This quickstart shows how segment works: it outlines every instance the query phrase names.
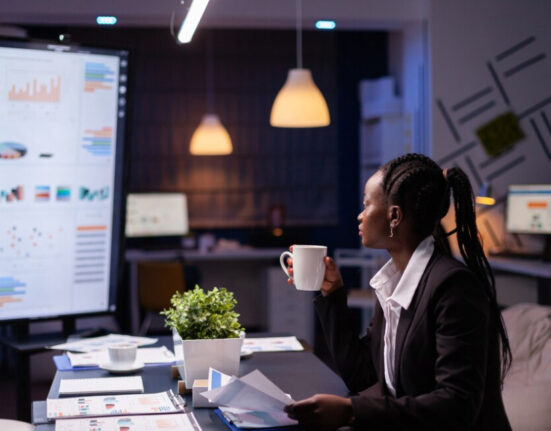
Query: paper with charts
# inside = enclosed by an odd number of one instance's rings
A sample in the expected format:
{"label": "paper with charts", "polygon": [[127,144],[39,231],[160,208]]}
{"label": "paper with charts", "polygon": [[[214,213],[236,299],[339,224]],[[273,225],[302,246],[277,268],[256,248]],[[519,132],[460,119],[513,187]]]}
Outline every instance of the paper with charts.
{"label": "paper with charts", "polygon": [[134,344],[139,347],[141,346],[153,344],[157,342],[157,338],[139,337],[127,335],[109,334],[110,335],[88,338],[76,341],[68,342],[48,347],[57,350],[67,350],[79,352],[92,352],[106,349],[110,345],[122,343],[129,344]]}
{"label": "paper with charts", "polygon": [[293,351],[300,351],[304,350],[301,344],[295,336],[290,336],[286,337],[274,337],[252,338],[245,338],[242,347],[242,351],[257,352]]}
{"label": "paper with charts", "polygon": [[[296,425],[297,421],[290,419],[283,410],[285,406],[295,401],[285,393],[258,370],[252,372],[240,378],[228,376],[210,368],[209,373],[209,391],[201,393],[211,403],[219,406],[222,413],[227,420],[240,428],[263,428]],[[216,382],[220,382],[218,388]]]}
{"label": "paper with charts", "polygon": [[170,431],[202,431],[192,412],[185,414],[158,415],[144,416],[103,417],[99,418],[73,419],[60,420],[56,421],[55,430],[58,431],[153,431],[157,430]]}
{"label": "paper with charts", "polygon": [[[172,364],[175,360],[174,354],[164,346],[159,347],[143,348],[137,349],[137,355],[136,360],[147,364]],[[72,367],[84,367],[97,366],[109,362],[109,355],[107,350],[102,350],[84,353],[74,353],[68,352],[67,355]]]}
{"label": "paper with charts", "polygon": [[112,416],[150,414],[173,413],[183,412],[185,403],[182,398],[176,395],[171,391],[149,394],[111,395],[74,397],[70,398],[52,399],[47,399],[47,416],[48,420],[68,418]]}

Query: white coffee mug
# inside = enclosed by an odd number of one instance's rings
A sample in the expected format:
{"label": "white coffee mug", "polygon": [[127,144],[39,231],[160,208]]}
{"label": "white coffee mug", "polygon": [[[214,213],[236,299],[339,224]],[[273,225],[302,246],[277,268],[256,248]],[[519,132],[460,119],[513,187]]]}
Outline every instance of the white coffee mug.
{"label": "white coffee mug", "polygon": [[[315,245],[293,245],[293,249],[292,253],[288,251],[283,252],[280,257],[280,264],[283,270],[293,281],[297,290],[312,291],[320,290],[324,278],[325,270],[324,258],[327,253],[327,247]],[[286,255],[293,259],[293,275],[290,277],[285,260]]]}
{"label": "white coffee mug", "polygon": [[128,365],[133,364],[136,360],[137,350],[137,346],[133,344],[125,343],[116,343],[108,346],[109,359],[112,364],[121,365]]}

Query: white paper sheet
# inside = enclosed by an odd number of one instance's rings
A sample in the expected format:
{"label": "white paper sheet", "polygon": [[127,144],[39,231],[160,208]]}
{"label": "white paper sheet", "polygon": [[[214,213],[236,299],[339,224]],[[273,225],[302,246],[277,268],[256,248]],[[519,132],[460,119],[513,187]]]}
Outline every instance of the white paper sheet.
{"label": "white paper sheet", "polygon": [[253,352],[264,352],[287,351],[303,351],[304,349],[301,344],[295,336],[290,336],[288,337],[275,337],[253,338],[244,338],[242,346],[242,351]]}
{"label": "white paper sheet", "polygon": [[128,377],[111,377],[93,378],[71,379],[63,379],[60,381],[59,392],[60,395],[74,395],[97,394],[112,394],[135,393],[143,393],[144,390],[142,376],[130,376]]}
{"label": "white paper sheet", "polygon": [[163,415],[141,416],[105,417],[97,418],[75,419],[70,419],[56,420],[55,431],[118,431],[122,430],[133,431],[154,431],[158,430],[169,431],[202,431],[192,412],[185,414],[175,414]]}
{"label": "white paper sheet", "polygon": [[64,343],[52,346],[48,348],[59,350],[67,350],[79,352],[90,352],[102,350],[106,350],[109,345],[122,343],[133,344],[137,346],[141,346],[153,344],[158,341],[156,338],[142,337],[137,337],[128,335],[111,334],[99,337],[88,338],[76,341]]}
{"label": "white paper sheet", "polygon": [[[136,359],[138,362],[160,364],[172,364],[175,360],[174,354],[164,346],[160,347],[146,348],[139,348],[137,351],[137,355]],[[109,356],[107,350],[101,350],[85,353],[75,353],[67,352],[72,367],[80,367],[95,366],[109,362]]]}

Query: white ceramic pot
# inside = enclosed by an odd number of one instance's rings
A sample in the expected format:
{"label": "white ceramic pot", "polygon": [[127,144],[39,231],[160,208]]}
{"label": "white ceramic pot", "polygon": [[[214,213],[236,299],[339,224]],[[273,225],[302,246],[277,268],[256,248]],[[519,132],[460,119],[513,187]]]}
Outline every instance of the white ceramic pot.
{"label": "white ceramic pot", "polygon": [[208,379],[209,366],[229,375],[236,375],[239,368],[241,349],[243,338],[208,339],[186,340],[182,340],[177,332],[173,330],[174,349],[176,358],[176,362],[180,375],[185,382],[187,388],[191,389],[195,379]]}

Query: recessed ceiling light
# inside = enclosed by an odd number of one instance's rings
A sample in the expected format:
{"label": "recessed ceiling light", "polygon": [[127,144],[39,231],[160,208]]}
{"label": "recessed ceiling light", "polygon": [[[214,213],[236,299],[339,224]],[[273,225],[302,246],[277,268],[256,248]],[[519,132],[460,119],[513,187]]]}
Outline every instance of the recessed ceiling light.
{"label": "recessed ceiling light", "polygon": [[336,24],[335,21],[329,20],[319,20],[315,23],[315,27],[318,29],[323,30],[332,30],[336,28]]}
{"label": "recessed ceiling light", "polygon": [[117,22],[117,18],[114,16],[97,16],[96,21],[98,25],[115,25]]}

